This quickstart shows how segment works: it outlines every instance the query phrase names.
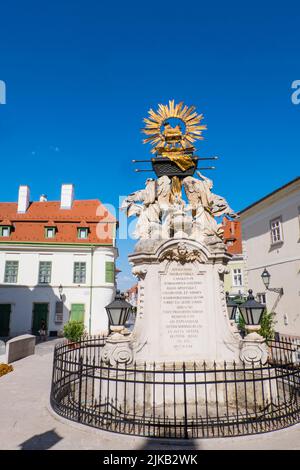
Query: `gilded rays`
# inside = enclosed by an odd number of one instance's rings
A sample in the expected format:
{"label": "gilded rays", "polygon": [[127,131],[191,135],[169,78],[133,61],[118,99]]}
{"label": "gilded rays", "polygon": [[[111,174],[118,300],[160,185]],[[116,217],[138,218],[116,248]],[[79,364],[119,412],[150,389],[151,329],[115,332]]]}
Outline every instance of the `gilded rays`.
{"label": "gilded rays", "polygon": [[[202,135],[202,131],[206,129],[206,125],[202,125],[203,114],[199,115],[195,112],[195,106],[188,107],[181,102],[175,105],[174,100],[170,100],[168,105],[159,104],[158,109],[155,113],[151,108],[149,112],[149,117],[144,119],[145,126],[142,130],[148,137],[142,141],[146,143],[150,142],[154,147],[151,153],[155,153],[158,149],[162,150],[167,149],[171,150],[173,148],[182,149],[193,148],[192,144],[198,139],[203,139]],[[171,118],[176,118],[184,124],[184,131],[179,124],[173,128],[168,121]]]}

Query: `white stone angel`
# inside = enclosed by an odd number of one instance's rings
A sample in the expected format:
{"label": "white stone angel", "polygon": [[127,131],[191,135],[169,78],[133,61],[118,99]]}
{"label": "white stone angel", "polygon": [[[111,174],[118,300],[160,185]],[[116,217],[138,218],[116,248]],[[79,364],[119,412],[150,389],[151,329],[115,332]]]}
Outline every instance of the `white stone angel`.
{"label": "white stone angel", "polygon": [[166,210],[168,209],[170,205],[171,195],[171,179],[166,175],[162,176],[156,180],[156,197],[159,204],[162,210]]}
{"label": "white stone angel", "polygon": [[222,228],[221,224],[218,224],[215,218],[225,214],[233,218],[237,216],[230,207],[225,199],[211,192],[213,186],[213,182],[198,171],[197,174],[203,180],[199,180],[193,177],[186,177],[183,181],[184,188],[190,205],[192,209],[192,213],[194,218],[194,235],[196,234],[198,238],[204,235],[212,237],[216,237],[216,242],[222,237]]}
{"label": "white stone angel", "polygon": [[156,236],[156,232],[159,231],[160,211],[158,202],[156,200],[156,181],[150,178],[146,180],[146,188],[135,192],[126,197],[121,206],[121,210],[125,210],[128,217],[135,215],[138,217],[136,228],[133,234],[134,238],[147,239]]}

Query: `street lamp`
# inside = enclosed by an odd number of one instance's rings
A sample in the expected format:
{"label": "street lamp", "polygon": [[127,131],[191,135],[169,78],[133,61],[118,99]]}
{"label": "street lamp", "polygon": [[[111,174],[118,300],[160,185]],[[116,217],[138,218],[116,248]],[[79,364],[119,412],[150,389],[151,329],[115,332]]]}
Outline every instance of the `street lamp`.
{"label": "street lamp", "polygon": [[125,324],[129,317],[130,312],[133,306],[125,300],[124,294],[121,294],[119,289],[116,292],[115,299],[109,304],[104,308],[106,309],[109,321],[109,324],[111,331],[117,331],[119,332],[123,330]]}
{"label": "street lamp", "polygon": [[241,340],[240,349],[240,358],[244,363],[253,365],[255,363],[264,364],[267,362],[269,355],[269,350],[265,338],[261,336],[258,332],[261,328],[260,324],[265,307],[266,306],[256,301],[255,301],[252,290],[248,290],[248,299],[238,307],[245,322],[245,328],[248,334]]}
{"label": "street lamp", "polygon": [[229,292],[226,292],[226,300],[228,315],[230,320],[236,320],[236,315],[239,310],[238,305],[234,300],[230,299],[229,294]]}
{"label": "street lamp", "polygon": [[63,286],[60,284],[58,288],[59,293],[60,297],[61,302],[63,299],[63,294],[62,296],[63,290]]}
{"label": "street lamp", "polygon": [[245,329],[253,331],[258,331],[260,328],[260,324],[263,313],[265,309],[265,305],[262,304],[254,300],[253,292],[251,289],[247,292],[249,293],[247,300],[244,303],[240,304],[239,309],[244,320],[245,324]]}
{"label": "street lamp", "polygon": [[284,292],[283,289],[283,288],[269,288],[271,276],[269,272],[268,272],[266,268],[264,268],[264,270],[261,275],[262,280],[267,290],[275,292],[282,296]]}

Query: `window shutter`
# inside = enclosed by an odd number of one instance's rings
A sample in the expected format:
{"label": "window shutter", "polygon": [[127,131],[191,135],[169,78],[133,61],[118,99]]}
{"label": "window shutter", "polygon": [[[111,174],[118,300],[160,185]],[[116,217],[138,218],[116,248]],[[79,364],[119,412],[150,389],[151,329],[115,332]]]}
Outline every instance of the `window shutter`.
{"label": "window shutter", "polygon": [[84,304],[72,304],[71,307],[71,315],[70,320],[72,320],[84,322],[85,306]]}
{"label": "window shutter", "polygon": [[110,283],[114,283],[115,281],[114,264],[114,262],[107,261],[105,264],[105,282]]}
{"label": "window shutter", "polygon": [[56,302],[55,319],[55,323],[62,323],[63,321],[63,302],[59,301],[57,302]]}

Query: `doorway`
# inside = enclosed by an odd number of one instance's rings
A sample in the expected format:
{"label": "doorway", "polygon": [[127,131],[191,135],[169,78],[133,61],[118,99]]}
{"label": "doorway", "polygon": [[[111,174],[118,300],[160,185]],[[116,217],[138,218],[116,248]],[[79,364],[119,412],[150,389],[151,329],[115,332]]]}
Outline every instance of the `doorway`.
{"label": "doorway", "polygon": [[0,337],[7,337],[9,336],[10,324],[11,304],[0,304]]}
{"label": "doorway", "polygon": [[33,313],[32,330],[32,334],[37,335],[39,335],[39,331],[41,327],[41,322],[44,320],[46,324],[46,332],[48,329],[48,320],[49,304],[47,303],[34,303],[33,306]]}

